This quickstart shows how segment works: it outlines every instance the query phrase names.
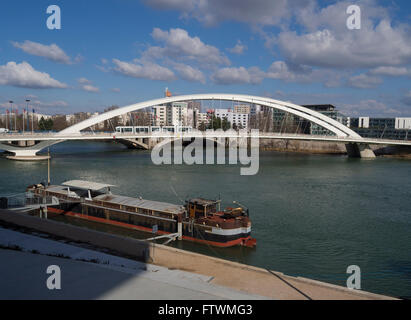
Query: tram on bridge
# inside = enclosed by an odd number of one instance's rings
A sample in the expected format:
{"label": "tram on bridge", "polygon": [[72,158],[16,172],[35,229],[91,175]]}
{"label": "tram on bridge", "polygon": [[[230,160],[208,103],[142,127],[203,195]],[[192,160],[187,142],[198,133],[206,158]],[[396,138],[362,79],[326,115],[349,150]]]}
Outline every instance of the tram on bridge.
{"label": "tram on bridge", "polygon": [[190,126],[118,126],[114,129],[119,133],[140,134],[140,133],[144,134],[144,133],[148,134],[156,132],[160,132],[163,133],[168,132],[175,133],[192,132],[193,128]]}

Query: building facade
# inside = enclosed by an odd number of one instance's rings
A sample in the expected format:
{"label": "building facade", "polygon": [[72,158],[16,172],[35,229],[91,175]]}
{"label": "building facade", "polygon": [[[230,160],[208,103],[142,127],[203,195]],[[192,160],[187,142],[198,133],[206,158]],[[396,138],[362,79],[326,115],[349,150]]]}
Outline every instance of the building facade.
{"label": "building facade", "polygon": [[170,104],[172,105],[167,106],[167,126],[187,126],[188,110],[188,103],[186,102],[174,102]]}
{"label": "building facade", "polygon": [[167,123],[167,107],[165,106],[153,106],[152,109],[151,125],[156,126],[165,126]]}
{"label": "building facade", "polygon": [[196,124],[195,128],[200,128],[203,123],[206,127],[210,122],[210,120],[209,113],[204,113],[198,112],[200,113],[196,113]]}
{"label": "building facade", "polygon": [[[151,125],[156,126],[187,126],[189,121],[188,112],[188,102],[174,102],[168,105],[164,105],[156,106],[152,107],[152,118]],[[194,112],[195,111],[191,110],[190,115],[191,122],[193,122],[194,116]]]}
{"label": "building facade", "polygon": [[[316,111],[333,119],[337,121],[346,126],[350,126],[350,118],[340,113],[334,105],[328,104],[322,104],[318,105],[303,105],[303,107]],[[310,122],[306,127],[310,129],[305,130],[304,134],[321,135],[334,135],[332,132],[316,124]]]}
{"label": "building facade", "polygon": [[241,113],[233,112],[229,109],[216,109],[215,108],[214,113],[216,117],[221,119],[222,121],[225,117],[230,123],[232,127],[243,128],[245,129],[249,127],[248,122],[249,124],[249,114],[247,113]]}
{"label": "building facade", "polygon": [[411,140],[411,135],[408,134],[411,129],[411,118],[384,118],[362,117],[357,118],[350,118],[350,128],[356,132],[363,137],[368,138],[388,139],[401,140]]}
{"label": "building facade", "polygon": [[240,104],[238,105],[234,105],[233,108],[233,112],[235,113],[250,114],[250,112],[251,108],[249,104]]}

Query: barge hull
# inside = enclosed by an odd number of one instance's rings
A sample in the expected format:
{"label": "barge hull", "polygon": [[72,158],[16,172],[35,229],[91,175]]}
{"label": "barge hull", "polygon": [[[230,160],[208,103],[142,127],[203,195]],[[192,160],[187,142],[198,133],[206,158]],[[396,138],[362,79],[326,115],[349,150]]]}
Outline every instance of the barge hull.
{"label": "barge hull", "polygon": [[[237,235],[227,236],[223,236],[209,233],[202,230],[195,226],[193,232],[184,232],[186,228],[183,228],[183,232],[182,239],[187,241],[211,245],[218,247],[230,247],[240,245],[247,245],[251,238],[250,233],[244,233]],[[152,228],[140,225],[136,225],[128,223],[89,215],[72,211],[66,211],[62,209],[53,207],[48,207],[49,212],[66,215],[70,217],[82,219],[91,221],[135,230],[150,233],[152,233]],[[160,235],[165,235],[175,233],[177,222],[173,227],[171,224],[169,230],[162,230],[159,228],[157,233]]]}

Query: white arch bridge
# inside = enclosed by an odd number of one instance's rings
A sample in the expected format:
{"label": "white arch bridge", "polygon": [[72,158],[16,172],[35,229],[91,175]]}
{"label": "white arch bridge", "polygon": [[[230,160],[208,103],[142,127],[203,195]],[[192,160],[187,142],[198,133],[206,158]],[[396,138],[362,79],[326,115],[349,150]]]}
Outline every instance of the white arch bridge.
{"label": "white arch bridge", "polygon": [[[199,100],[210,100],[238,102],[250,104],[255,104],[275,109],[292,114],[316,124],[332,132],[336,136],[301,135],[303,134],[260,133],[259,138],[266,139],[303,140],[338,142],[346,144],[348,155],[364,157],[375,157],[368,144],[397,145],[411,145],[411,141],[403,141],[375,139],[365,139],[349,128],[339,122],[313,110],[291,103],[263,97],[235,94],[194,94],[192,95],[182,95],[151,100],[138,103],[116,109],[85,120],[56,133],[32,134],[0,134],[0,149],[14,153],[15,158],[34,158],[36,153],[49,146],[67,140],[96,140],[119,139],[127,140],[148,138],[153,137],[149,134],[90,133],[81,131],[99,123],[134,111],[158,105],[163,105],[176,102]],[[199,133],[191,132],[181,134],[181,138],[195,137]],[[229,136],[229,133],[216,132],[214,138]]]}

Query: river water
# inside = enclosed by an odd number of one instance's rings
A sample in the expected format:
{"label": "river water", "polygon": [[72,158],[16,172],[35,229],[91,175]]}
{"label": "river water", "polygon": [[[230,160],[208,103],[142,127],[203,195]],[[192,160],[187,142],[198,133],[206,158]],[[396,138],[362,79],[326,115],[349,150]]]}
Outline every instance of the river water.
{"label": "river water", "polygon": [[[222,198],[224,206],[229,206],[234,199],[249,207],[253,228],[253,235],[257,240],[257,247],[253,249],[239,247],[222,249],[184,242],[178,242],[171,244],[180,248],[283,272],[288,275],[303,276],[344,286],[349,275],[345,272],[349,265],[358,265],[361,269],[361,286],[363,290],[395,296],[411,297],[411,161],[385,158],[371,160],[351,159],[341,156],[290,154],[265,151],[260,153],[260,169],[256,176],[240,176],[240,165],[167,165],[157,166],[152,163],[149,151],[127,150],[122,145],[100,142],[65,142],[52,147],[51,174],[53,184],[72,179],[81,179],[116,184],[113,193],[175,203],[190,197]],[[0,194],[22,193],[27,185],[47,180],[47,162],[18,162],[0,158]],[[113,232],[119,231],[97,224],[86,224],[90,227]],[[124,230],[126,235],[138,237],[143,235]]]}

